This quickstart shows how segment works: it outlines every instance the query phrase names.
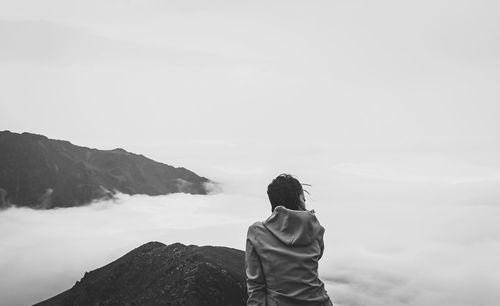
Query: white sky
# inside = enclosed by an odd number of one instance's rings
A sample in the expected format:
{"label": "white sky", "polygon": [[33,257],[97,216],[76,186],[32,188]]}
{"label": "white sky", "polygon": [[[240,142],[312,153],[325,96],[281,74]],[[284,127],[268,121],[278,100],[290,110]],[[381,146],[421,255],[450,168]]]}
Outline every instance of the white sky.
{"label": "white sky", "polygon": [[[320,270],[337,305],[412,305],[498,305],[500,245],[498,215],[500,192],[500,119],[500,2],[496,1],[194,1],[152,1],[68,0],[44,1],[0,0],[0,130],[37,133],[100,149],[123,148],[169,164],[184,166],[223,184],[223,193],[206,197],[175,195],[155,198],[122,196],[121,205],[107,204],[65,210],[43,211],[9,210],[0,213],[0,257],[1,290],[13,306],[41,300],[70,287],[87,270],[95,269],[130,249],[150,240],[203,244],[221,244],[241,248],[248,223],[265,216],[269,210],[264,187],[279,173],[289,171],[312,185],[310,200],[326,230],[327,251]],[[189,213],[191,224],[174,222]],[[29,288],[33,291],[16,294],[16,288]]]}
{"label": "white sky", "polygon": [[498,14],[500,6],[497,1],[251,1],[77,1],[4,1],[0,2],[0,74],[1,128],[16,131],[29,131],[88,145],[107,148],[169,143],[175,140],[216,141],[252,140],[279,147],[296,139],[305,144],[317,142],[346,150],[369,149],[440,150],[498,150],[499,113],[500,29]]}

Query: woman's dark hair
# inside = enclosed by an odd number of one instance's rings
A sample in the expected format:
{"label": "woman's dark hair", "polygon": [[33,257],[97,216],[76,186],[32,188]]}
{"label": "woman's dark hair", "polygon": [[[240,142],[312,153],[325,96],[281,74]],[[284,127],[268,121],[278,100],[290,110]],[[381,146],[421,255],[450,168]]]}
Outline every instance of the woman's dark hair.
{"label": "woman's dark hair", "polygon": [[300,182],[296,178],[289,174],[281,174],[272,181],[268,186],[267,193],[272,207],[272,211],[274,211],[275,207],[280,206],[280,205],[293,210],[299,210],[300,200],[300,196],[304,191]]}

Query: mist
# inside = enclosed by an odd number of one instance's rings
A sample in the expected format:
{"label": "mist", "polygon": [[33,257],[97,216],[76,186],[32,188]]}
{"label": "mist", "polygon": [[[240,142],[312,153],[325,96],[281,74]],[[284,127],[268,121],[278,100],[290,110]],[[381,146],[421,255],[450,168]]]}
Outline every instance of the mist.
{"label": "mist", "polygon": [[499,140],[500,25],[498,1],[437,0],[412,2],[392,1],[198,1],[127,1],[5,0],[0,3],[0,128],[18,132],[31,132],[98,149],[122,148],[168,164],[185,167],[218,183],[219,191],[206,196],[179,194],[157,197],[118,195],[116,200],[93,203],[89,206],[41,211],[14,207],[0,212],[0,303],[15,306],[38,302],[69,288],[88,271],[99,268],[147,241],[204,245],[221,245],[243,249],[248,225],[271,214],[265,191],[268,183],[279,174],[287,171],[310,185],[306,206],[314,209],[326,229],[324,258],[320,261],[320,274],[337,306],[409,305],[414,306],[470,305],[497,306],[500,300],[500,222],[500,144]]}
{"label": "mist", "polygon": [[[500,267],[497,259],[500,254],[500,226],[496,220],[500,212],[499,167],[484,167],[468,158],[454,159],[449,156],[445,159],[436,155],[419,154],[418,158],[405,154],[386,159],[370,155],[332,158],[329,153],[304,164],[304,155],[287,161],[301,180],[312,185],[306,203],[309,209],[315,209],[319,220],[326,229],[325,238],[326,250],[320,264],[320,274],[330,294],[337,305],[487,305],[495,305],[499,299],[500,277],[495,273]],[[107,264],[142,244],[151,241],[204,245],[222,245],[244,250],[247,227],[254,222],[266,219],[271,210],[265,192],[268,183],[277,173],[270,167],[250,165],[251,172],[244,172],[245,164],[239,166],[219,159],[220,165],[213,168],[211,177],[220,183],[221,191],[208,195],[175,194],[155,197],[119,194],[116,199],[94,203],[83,207],[40,210],[13,208],[0,212],[0,270],[2,274],[0,293],[3,303],[10,305],[24,305],[43,300],[69,288],[87,272]],[[277,167],[286,166],[276,161]]]}

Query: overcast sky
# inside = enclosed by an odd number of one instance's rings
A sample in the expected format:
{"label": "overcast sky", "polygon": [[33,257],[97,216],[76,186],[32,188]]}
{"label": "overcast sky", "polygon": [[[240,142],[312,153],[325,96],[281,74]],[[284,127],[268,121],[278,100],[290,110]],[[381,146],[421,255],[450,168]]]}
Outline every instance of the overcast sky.
{"label": "overcast sky", "polygon": [[498,150],[499,113],[500,47],[500,4],[496,1],[210,1],[10,1],[0,0],[0,74],[1,128],[19,132],[29,131],[90,146],[105,148],[162,145],[181,140],[213,142],[254,141],[277,147],[297,141],[302,144],[317,143],[347,150],[374,149],[471,151]]}
{"label": "overcast sky", "polygon": [[[32,303],[67,289],[87,271],[98,267],[149,240],[243,247],[247,226],[257,219],[264,219],[269,211],[264,187],[279,173],[289,171],[313,186],[307,203],[317,209],[319,218],[326,228],[326,250],[320,272],[338,306],[498,305],[500,241],[499,234],[500,132],[500,1],[433,0],[411,1],[210,1],[0,0],[0,130],[37,133],[100,149],[123,148],[175,166],[183,166],[221,183],[223,193],[209,196],[174,195],[162,197],[120,196],[119,201],[63,210],[37,211],[14,208],[0,212],[0,259],[0,292],[12,306]],[[175,221],[187,215],[186,222]]]}

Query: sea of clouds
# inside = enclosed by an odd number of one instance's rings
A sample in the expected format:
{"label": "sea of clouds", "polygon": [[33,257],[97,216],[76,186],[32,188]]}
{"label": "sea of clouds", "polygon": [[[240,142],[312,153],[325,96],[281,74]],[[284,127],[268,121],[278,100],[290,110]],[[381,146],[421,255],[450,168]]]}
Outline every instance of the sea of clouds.
{"label": "sea of clouds", "polygon": [[88,146],[111,149],[121,147],[166,163],[183,166],[220,183],[220,192],[204,196],[181,194],[154,197],[119,195],[117,199],[81,207],[42,211],[14,207],[0,212],[0,306],[19,306],[41,301],[71,287],[87,271],[98,268],[146,242],[223,245],[243,249],[248,225],[270,215],[265,189],[272,178],[285,171],[310,184],[307,203],[325,227],[326,248],[319,272],[337,306],[463,306],[500,306],[500,161],[498,151],[499,50],[498,1],[242,1],[61,1],[0,1],[0,73],[2,110],[0,122],[11,130],[34,132]]}
{"label": "sea of clouds", "polygon": [[[320,263],[320,274],[336,305],[360,306],[397,305],[423,306],[442,305],[474,305],[495,306],[500,300],[500,242],[500,187],[499,166],[490,159],[455,159],[421,154],[417,156],[387,156],[374,158],[338,157],[326,156],[305,159],[297,158],[291,170],[307,183],[311,184],[306,204],[316,210],[319,220],[325,227],[325,254]],[[82,207],[47,210],[34,210],[23,208],[11,208],[0,212],[0,293],[2,305],[25,305],[46,299],[71,287],[84,273],[105,265],[144,243],[151,241],[204,245],[220,245],[244,249],[247,226],[255,221],[264,219],[271,213],[265,192],[267,184],[277,173],[275,168],[249,163],[224,168],[216,164],[202,174],[218,180],[222,191],[208,195],[175,194],[157,197],[120,195],[114,200],[98,202]]]}

